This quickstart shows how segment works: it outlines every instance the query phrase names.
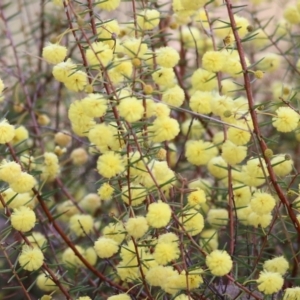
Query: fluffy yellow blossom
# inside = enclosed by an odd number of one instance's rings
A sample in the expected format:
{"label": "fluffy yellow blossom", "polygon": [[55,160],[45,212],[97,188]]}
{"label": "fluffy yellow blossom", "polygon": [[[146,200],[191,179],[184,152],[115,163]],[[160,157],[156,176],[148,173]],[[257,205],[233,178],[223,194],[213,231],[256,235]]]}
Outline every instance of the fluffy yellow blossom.
{"label": "fluffy yellow blossom", "polygon": [[232,96],[236,94],[236,90],[240,89],[239,88],[239,87],[233,80],[229,79],[225,79],[221,81],[222,88],[221,91],[223,95]]}
{"label": "fluffy yellow blossom", "polygon": [[122,243],[126,236],[126,232],[122,223],[118,222],[114,223],[110,223],[106,226],[104,227],[102,232],[104,237],[109,238],[115,241],[118,245]]}
{"label": "fluffy yellow blossom", "polygon": [[169,117],[171,109],[165,104],[160,102],[158,103],[155,102],[151,99],[146,99],[146,117],[149,118],[153,116],[154,117]]}
{"label": "fluffy yellow blossom", "polygon": [[226,63],[226,57],[223,52],[215,51],[208,51],[203,55],[202,60],[202,67],[208,71],[215,72],[219,72],[223,67],[224,63]]}
{"label": "fluffy yellow blossom", "polygon": [[272,221],[272,217],[271,213],[265,214],[257,214],[257,213],[252,211],[251,206],[250,208],[252,212],[249,212],[247,219],[248,225],[251,225],[257,228],[260,226],[263,228],[265,228],[270,225],[271,221]]}
{"label": "fluffy yellow blossom", "polygon": [[86,150],[84,148],[81,147],[73,149],[70,155],[71,160],[74,165],[79,166],[84,165],[88,160],[88,154]]}
{"label": "fluffy yellow blossom", "polygon": [[288,5],[284,10],[283,15],[286,20],[290,23],[293,24],[299,24],[300,22],[300,10],[297,9],[297,6],[293,5]]}
{"label": "fluffy yellow blossom", "polygon": [[132,58],[139,57],[137,58],[142,58],[146,52],[147,52],[148,48],[146,43],[143,43],[141,38],[130,38],[123,41],[124,53],[129,56],[128,57]]}
{"label": "fluffy yellow blossom", "polygon": [[150,269],[147,273],[146,276],[146,281],[152,286],[161,286],[166,280],[166,278],[170,277],[170,276],[178,274],[174,269],[173,271],[173,267],[169,266],[163,266],[159,265],[151,268]]}
{"label": "fluffy yellow blossom", "polygon": [[165,265],[174,260],[178,259],[180,254],[179,245],[178,247],[178,242],[173,242],[175,241],[169,242],[163,242],[159,241],[155,247],[154,251],[153,256],[156,262],[160,265]]}
{"label": "fluffy yellow blossom", "polygon": [[105,11],[111,11],[117,9],[120,4],[121,0],[109,0],[105,1],[97,2],[96,6],[101,9]]}
{"label": "fluffy yellow blossom", "polygon": [[67,53],[67,48],[58,44],[54,44],[50,43],[48,45],[44,47],[42,52],[42,56],[45,60],[47,62],[50,64],[57,64],[63,62],[63,61],[66,57]]}
{"label": "fluffy yellow blossom", "polygon": [[196,92],[192,94],[189,104],[192,111],[202,114],[210,114],[211,112],[211,101],[213,97],[213,94],[210,92],[200,91],[196,91]]}
{"label": "fluffy yellow blossom", "polygon": [[212,91],[212,90],[217,88],[217,82],[216,75],[213,73],[209,71],[199,68],[193,74],[191,78],[192,85],[193,89],[203,91]]}
{"label": "fluffy yellow blossom", "polygon": [[86,51],[86,57],[88,62],[91,67],[100,66],[106,67],[111,61],[112,63],[113,55],[113,50],[106,44],[102,42],[95,42],[91,44],[91,45]]}
{"label": "fluffy yellow blossom", "polygon": [[28,241],[30,242],[32,246],[42,248],[47,244],[47,240],[45,236],[39,232],[32,232],[30,236],[27,236]]}
{"label": "fluffy yellow blossom", "polygon": [[[34,208],[36,198],[30,193],[16,193],[13,189],[9,188],[8,188],[1,192],[1,196],[2,196],[4,201],[9,208],[13,209],[17,208],[21,206],[26,206],[32,209]],[[0,207],[2,207],[2,205],[0,202]]]}
{"label": "fluffy yellow blossom", "polygon": [[40,268],[43,264],[44,256],[42,252],[39,248],[30,246],[28,245],[23,245],[21,254],[19,257],[19,263],[23,269],[27,270],[28,271],[34,271]]}
{"label": "fluffy yellow blossom", "polygon": [[118,243],[113,240],[109,238],[103,237],[101,237],[95,242],[94,247],[94,248],[97,254],[100,258],[108,258],[112,256],[118,252],[119,250],[119,248]]}
{"label": "fluffy yellow blossom", "polygon": [[62,62],[58,64],[53,67],[52,73],[55,79],[60,82],[64,82],[67,81],[69,75],[76,71],[76,64],[75,64],[70,60],[72,59],[68,59],[66,62]]}
{"label": "fluffy yellow blossom", "polygon": [[250,202],[251,196],[251,191],[250,187],[241,185],[240,184],[237,184],[233,185],[233,193],[235,206],[238,208],[247,206]]}
{"label": "fluffy yellow blossom", "polygon": [[175,107],[179,107],[183,104],[185,97],[183,89],[177,85],[174,86],[169,88],[165,91],[163,93],[161,101],[167,104]]}
{"label": "fluffy yellow blossom", "polygon": [[200,246],[206,251],[210,252],[214,250],[217,250],[218,248],[219,243],[218,242],[218,235],[216,230],[214,229],[206,229],[208,230],[203,230],[200,234]]}
{"label": "fluffy yellow blossom", "polygon": [[126,231],[127,229],[128,234],[137,239],[143,237],[148,230],[149,228],[146,218],[142,216],[137,216],[139,217],[129,218],[125,225]]}
{"label": "fluffy yellow blossom", "polygon": [[198,188],[197,190],[190,193],[189,194],[187,198],[189,205],[193,207],[195,206],[198,207],[202,204],[206,202],[206,197],[205,192],[201,189]]}
{"label": "fluffy yellow blossom", "polygon": [[99,197],[100,195],[101,200],[106,201],[111,200],[111,199],[113,195],[114,191],[113,187],[109,184],[108,183],[104,183],[104,184],[100,186],[101,187],[97,190]]}
{"label": "fluffy yellow blossom", "polygon": [[280,132],[290,132],[296,129],[298,125],[299,119],[299,114],[291,108],[289,107],[281,107],[276,110],[276,112],[277,116],[272,119],[273,123],[273,126]]}
{"label": "fluffy yellow blossom", "polygon": [[181,222],[183,226],[184,230],[192,236],[199,234],[203,229],[204,227],[204,219],[202,215],[195,209],[189,209],[185,211],[184,211],[181,217]]}
{"label": "fluffy yellow blossom", "polygon": [[93,214],[99,207],[100,209],[101,204],[101,200],[98,194],[94,193],[89,193],[80,201],[79,206],[84,209],[84,210]]}
{"label": "fluffy yellow blossom", "polygon": [[223,276],[230,272],[230,269],[231,271],[233,265],[232,260],[228,253],[225,251],[219,250],[215,250],[206,256],[206,264],[210,271],[214,276]]}
{"label": "fluffy yellow blossom", "polygon": [[214,227],[217,227],[226,226],[228,222],[228,212],[226,209],[218,208],[211,208],[208,213],[207,215],[207,219],[208,223]]}
{"label": "fluffy yellow blossom", "polygon": [[[77,268],[80,266],[81,267],[84,265],[77,255],[75,255],[75,253],[72,248],[67,247],[69,248],[65,249],[62,255],[62,259],[63,263],[67,264],[68,267]],[[78,252],[83,256],[84,256],[84,250],[81,246],[77,245],[75,247]]]}
{"label": "fluffy yellow blossom", "polygon": [[47,292],[50,292],[55,290],[58,288],[54,282],[51,278],[48,273],[42,273],[37,276],[36,284],[40,290]]}
{"label": "fluffy yellow blossom", "polygon": [[143,117],[144,111],[143,101],[142,100],[138,100],[137,98],[133,96],[134,97],[128,97],[124,99],[121,100],[119,106],[118,104],[118,109],[121,117],[122,117],[128,122],[135,122],[139,120]]}
{"label": "fluffy yellow blossom", "polygon": [[60,168],[58,158],[56,154],[49,152],[45,152],[44,155],[44,162],[42,168],[42,172],[41,176],[43,180],[52,181],[58,176],[60,172]]}
{"label": "fluffy yellow blossom", "polygon": [[110,20],[104,20],[101,24],[97,24],[97,31],[98,37],[102,42],[106,44],[111,48],[113,48],[115,43],[115,42],[112,37],[114,35],[112,34],[119,35],[121,31],[118,21],[116,19],[112,19]]}
{"label": "fluffy yellow blossom", "polygon": [[[204,37],[202,35],[201,37],[200,31],[197,27],[191,26],[182,26],[182,28],[180,36],[184,44],[184,47],[190,49],[195,49],[198,45],[199,41]],[[178,18],[177,17],[177,21],[181,21],[179,19],[183,15],[179,15],[179,18]],[[181,2],[181,1],[182,0],[178,1]],[[188,23],[190,22],[189,20]]]}
{"label": "fluffy yellow blossom", "polygon": [[12,141],[13,144],[17,144],[24,141],[28,139],[29,135],[29,134],[28,130],[25,127],[21,125],[20,127],[19,125],[19,127],[15,129],[15,135]]}
{"label": "fluffy yellow blossom", "polygon": [[279,256],[269,260],[265,261],[263,265],[264,270],[271,272],[279,273],[280,275],[284,275],[287,271],[289,267],[289,263],[288,262],[283,256]]}
{"label": "fluffy yellow blossom", "polygon": [[108,151],[99,157],[97,163],[97,169],[100,175],[104,177],[109,178],[116,176],[118,174],[122,173],[125,169],[125,167],[123,159],[120,154],[110,151]]}
{"label": "fluffy yellow blossom", "polygon": [[259,159],[260,158],[255,158],[253,159],[249,159],[246,164],[247,165],[242,167],[241,181],[245,184],[251,186],[258,186],[262,185],[265,181],[265,172],[267,177],[269,175],[268,174],[266,166],[264,161]]}
{"label": "fluffy yellow blossom", "polygon": [[258,290],[264,293],[265,294],[269,295],[277,292],[280,291],[283,285],[284,281],[282,277],[279,273],[270,272],[266,271],[262,271],[262,273],[261,271],[258,280],[257,278]]}
{"label": "fluffy yellow blossom", "polygon": [[280,56],[274,53],[264,53],[258,57],[259,63],[255,66],[262,71],[269,72],[273,72],[277,70],[280,66],[281,60],[280,61]]}
{"label": "fluffy yellow blossom", "polygon": [[267,214],[271,212],[275,206],[276,205],[276,201],[273,197],[273,196],[267,193],[256,192],[250,202],[251,208],[253,211],[254,212],[260,215]]}
{"label": "fluffy yellow blossom", "polygon": [[156,63],[161,66],[167,68],[173,68],[179,61],[180,57],[177,50],[176,51],[173,47],[167,46],[166,47],[162,47],[157,50],[156,49],[155,55],[156,53]]}
{"label": "fluffy yellow blossom", "polygon": [[179,124],[177,120],[169,117],[163,117],[159,118],[156,118],[153,123],[149,128],[149,138],[154,142],[160,142],[169,141],[173,139],[178,135],[180,131]]}
{"label": "fluffy yellow blossom", "polygon": [[94,223],[93,220],[92,216],[88,215],[78,214],[76,214],[72,216],[69,221],[69,226],[70,230],[78,236],[84,236],[90,234],[93,228]]}
{"label": "fluffy yellow blossom", "polygon": [[171,216],[172,212],[170,207],[167,203],[163,203],[160,199],[159,201],[155,203],[151,203],[148,207],[148,211],[146,217],[148,223],[151,227],[156,228],[161,228],[167,226],[171,218]]}
{"label": "fluffy yellow blossom", "polygon": [[36,220],[36,216],[34,212],[29,208],[25,206],[21,206],[17,208],[16,208],[11,215],[11,224],[13,228],[19,231],[23,232],[27,232],[31,230],[35,225]]}
{"label": "fluffy yellow blossom", "polygon": [[228,177],[228,166],[225,160],[220,156],[216,156],[209,160],[209,161],[207,165],[208,171],[215,177],[219,179],[225,178]]}
{"label": "fluffy yellow blossom", "polygon": [[223,96],[216,94],[212,97],[211,102],[211,107],[212,113],[218,116],[223,117],[224,113],[227,111],[232,111],[232,110],[234,106],[234,102],[232,98],[228,96]]}
{"label": "fluffy yellow blossom", "polygon": [[17,177],[21,175],[22,172],[21,167],[19,164],[13,161],[9,162],[3,161],[2,162],[0,166],[0,180],[2,180],[9,183],[13,182]]}
{"label": "fluffy yellow blossom", "polygon": [[241,146],[246,144],[250,141],[251,137],[251,135],[247,126],[244,124],[240,122],[239,122],[234,125],[237,127],[230,127],[227,132],[227,139],[233,143],[238,146]]}
{"label": "fluffy yellow blossom", "polygon": [[155,28],[159,24],[160,20],[160,13],[158,10],[154,9],[146,9],[140,12],[137,12],[137,16],[136,18],[137,24],[141,30],[151,30]]}
{"label": "fluffy yellow blossom", "polygon": [[283,300],[295,300],[299,299],[300,295],[300,287],[292,287],[294,288],[289,288],[285,289]]}
{"label": "fluffy yellow blossom", "polygon": [[181,124],[181,130],[182,134],[186,136],[188,135],[189,139],[194,139],[196,140],[201,138],[205,132],[205,129],[199,120],[195,119],[190,119],[188,118],[187,120],[182,123]]}
{"label": "fluffy yellow blossom", "polygon": [[192,1],[186,0],[181,0],[181,4],[183,8],[183,9],[188,10],[192,10],[194,11],[199,9],[205,5],[206,4],[206,0],[197,0],[190,2]]}
{"label": "fluffy yellow blossom", "polygon": [[86,97],[81,100],[82,106],[84,110],[86,115],[93,118],[100,117],[104,116],[106,112],[107,108],[107,100],[103,95],[98,93],[93,93],[95,94],[90,94]]}
{"label": "fluffy yellow blossom", "polygon": [[185,154],[186,156],[188,161],[192,164],[196,165],[197,166],[202,165],[206,165],[209,161],[212,158],[217,155],[218,151],[214,144],[210,142],[206,142],[202,140],[196,141],[190,140],[186,143],[186,147]]}
{"label": "fluffy yellow blossom", "polygon": [[229,140],[226,140],[222,146],[221,148],[222,150],[222,156],[225,161],[229,164],[231,165],[235,165],[243,161],[245,158],[247,154],[247,147],[243,146],[240,146],[236,145]]}
{"label": "fluffy yellow blossom", "polygon": [[110,79],[114,84],[118,84],[128,80],[129,78],[130,80],[133,70],[133,65],[131,60],[127,58],[115,58],[113,62],[113,67],[108,70],[108,74]]}
{"label": "fluffy yellow blossom", "polygon": [[9,184],[10,186],[15,192],[20,193],[25,193],[31,191],[31,190],[34,186],[36,183],[36,182],[35,178],[31,175],[25,172],[23,172]]}
{"label": "fluffy yellow blossom", "polygon": [[108,297],[107,300],[129,300],[133,299],[127,294],[124,293],[120,294],[113,296]]}
{"label": "fluffy yellow blossom", "polygon": [[172,68],[168,68],[162,67],[153,72],[152,74],[152,78],[155,83],[164,87],[171,87],[174,85],[175,75],[175,74]]}
{"label": "fluffy yellow blossom", "polygon": [[[235,50],[231,51],[227,51],[225,50],[226,59],[226,63],[224,64],[222,70],[220,71],[227,73],[233,77],[235,78],[240,77],[243,75],[243,71],[239,56],[238,52]],[[249,65],[249,61],[248,61],[247,57],[245,57],[247,66]]]}
{"label": "fluffy yellow blossom", "polygon": [[86,86],[88,83],[88,78],[86,73],[82,71],[75,71],[77,72],[73,72],[69,73],[64,82],[65,85],[68,90],[76,92],[83,91]]}
{"label": "fluffy yellow blossom", "polygon": [[143,203],[146,198],[147,194],[147,190],[142,185],[138,184],[131,184],[129,189],[127,184],[123,187],[122,188],[122,195],[121,197],[125,204],[133,206],[138,206]]}
{"label": "fluffy yellow blossom", "polygon": [[5,119],[0,122],[0,144],[3,144],[8,143],[12,141],[15,135],[15,129],[13,125],[10,125],[6,119]]}

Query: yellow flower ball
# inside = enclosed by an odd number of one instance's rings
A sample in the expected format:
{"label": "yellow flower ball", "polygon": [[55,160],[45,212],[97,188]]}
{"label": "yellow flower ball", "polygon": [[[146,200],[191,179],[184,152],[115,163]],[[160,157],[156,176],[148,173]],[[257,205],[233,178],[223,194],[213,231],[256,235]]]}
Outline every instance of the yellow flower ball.
{"label": "yellow flower ball", "polygon": [[86,73],[82,71],[78,71],[74,72],[70,72],[64,81],[65,86],[68,90],[76,92],[83,91],[87,85],[88,83],[88,77]]}
{"label": "yellow flower ball", "polygon": [[283,285],[284,281],[282,277],[279,273],[270,272],[266,271],[261,271],[259,277],[257,280],[258,288],[259,292],[260,291],[267,295],[270,295],[276,293],[281,290],[281,289]]}
{"label": "yellow flower ball", "polygon": [[[72,248],[69,248],[65,249],[62,255],[62,259],[63,263],[67,264],[68,267],[74,268],[74,267],[76,268],[84,266],[82,262],[76,254],[75,256],[75,253]],[[81,246],[77,245],[75,247],[79,253],[83,256],[84,256],[84,250]]]}
{"label": "yellow flower ball", "polygon": [[100,175],[101,175],[106,178],[110,178],[115,176],[121,173],[125,170],[125,167],[123,159],[120,154],[116,153],[112,151],[108,151],[99,157],[97,163],[97,169]]}
{"label": "yellow flower ball", "polygon": [[178,243],[170,242],[158,242],[158,243],[155,247],[154,251],[153,256],[156,262],[160,265],[165,265],[167,264],[173,260],[175,260],[179,258],[180,252],[178,245]]}
{"label": "yellow flower ball", "polygon": [[193,140],[188,140],[186,144],[185,156],[186,156],[188,161],[192,164],[197,166],[201,165],[205,165],[214,157],[218,154],[218,151],[214,144],[210,142],[206,142],[202,140],[195,141]]}
{"label": "yellow flower ball", "polygon": [[59,161],[57,155],[53,153],[49,152],[45,152],[44,155],[44,162],[43,162],[41,178],[50,182],[55,180],[55,178],[59,175],[60,171]]}
{"label": "yellow flower ball", "polygon": [[293,24],[299,24],[300,22],[300,12],[297,8],[297,6],[293,5],[289,5],[284,9],[283,14],[284,18],[290,23]]}
{"label": "yellow flower ball", "polygon": [[243,146],[240,146],[236,145],[229,140],[226,140],[222,146],[221,148],[222,150],[222,157],[227,163],[231,165],[235,165],[242,162],[246,157],[247,155],[247,147]]}
{"label": "yellow flower ball", "polygon": [[187,198],[189,205],[193,207],[195,206],[198,207],[202,204],[206,202],[206,195],[203,189],[198,188],[197,190],[190,193],[189,194]]}
{"label": "yellow flower ball", "polygon": [[173,70],[173,68],[169,68],[161,67],[153,72],[152,74],[152,78],[155,83],[164,87],[170,87],[174,86],[175,74]]}
{"label": "yellow flower ball", "polygon": [[269,72],[273,72],[279,69],[281,61],[281,57],[278,55],[274,53],[263,53],[265,54],[261,54],[258,58],[259,62],[256,66],[256,68],[262,71]]}
{"label": "yellow flower ball", "polygon": [[88,215],[76,214],[72,216],[69,221],[69,226],[70,230],[78,236],[84,236],[90,234],[93,228],[94,223],[93,220],[92,216]]}
{"label": "yellow flower ball", "polygon": [[161,118],[156,118],[153,123],[149,128],[149,137],[152,141],[156,143],[159,142],[169,141],[173,139],[178,135],[180,131],[179,124],[177,120],[169,117],[159,117]]}
{"label": "yellow flower ball", "polygon": [[124,40],[123,44],[124,50],[123,50],[126,55],[131,58],[142,58],[145,54],[147,52],[148,48],[146,43],[143,43],[141,38],[131,38]]}
{"label": "yellow flower ball", "polygon": [[67,48],[58,44],[54,44],[50,43],[48,45],[44,47],[42,52],[42,56],[45,60],[47,62],[50,64],[57,64],[63,62],[63,61],[66,57],[67,53]]}
{"label": "yellow flower ball", "polygon": [[265,214],[257,214],[257,213],[252,211],[251,206],[250,209],[252,212],[249,211],[248,213],[247,220],[247,225],[251,225],[257,228],[260,226],[263,228],[265,228],[270,225],[271,221],[272,221],[272,217],[271,213]]}
{"label": "yellow flower ball", "polygon": [[35,186],[36,182],[35,178],[31,175],[25,172],[22,172],[16,179],[11,182],[10,183],[10,188],[12,188],[15,192],[20,193],[25,193],[31,191],[34,186]]}
{"label": "yellow flower ball", "polygon": [[276,204],[276,201],[273,196],[267,193],[262,193],[258,192],[254,194],[254,195],[250,202],[251,208],[253,211],[254,212],[260,215],[262,215],[270,213],[272,211]]}
{"label": "yellow flower ball", "polygon": [[127,221],[125,225],[126,231],[127,229],[128,234],[136,239],[143,237],[148,230],[149,228],[146,218],[142,216],[137,216],[139,217],[129,218]]}
{"label": "yellow flower ball", "polygon": [[193,74],[191,78],[192,85],[193,89],[203,91],[211,91],[217,88],[217,82],[216,75],[212,72],[199,68]]}
{"label": "yellow flower ball", "polygon": [[210,252],[214,250],[217,250],[218,248],[219,243],[218,242],[218,235],[216,230],[214,229],[206,229],[208,230],[203,230],[200,234],[200,245],[205,251]]}
{"label": "yellow flower ball", "polygon": [[155,28],[159,24],[160,20],[160,13],[158,10],[154,9],[146,9],[140,12],[137,12],[136,20],[137,24],[141,30],[151,30]]}
{"label": "yellow flower ball", "polygon": [[27,237],[28,241],[30,242],[32,246],[42,248],[46,246],[47,242],[47,240],[45,236],[39,232],[32,232],[30,236]]}
{"label": "yellow flower ball", "polygon": [[112,199],[114,191],[114,189],[110,184],[106,183],[104,183],[104,184],[100,186],[101,187],[97,190],[99,197],[100,195],[100,199],[104,201],[108,201]]}
{"label": "yellow flower ball", "polygon": [[223,276],[230,272],[232,268],[233,264],[232,260],[228,253],[225,251],[219,250],[215,250],[206,256],[206,264],[210,271],[214,276]]}
{"label": "yellow flower ball", "polygon": [[174,86],[169,88],[165,91],[163,93],[161,101],[167,104],[175,107],[179,107],[183,104],[185,97],[183,89],[177,85]]}
{"label": "yellow flower ball", "polygon": [[285,289],[283,300],[295,300],[299,299],[300,295],[300,287],[292,287],[294,288],[289,288]]}
{"label": "yellow flower ball", "polygon": [[202,114],[210,114],[212,110],[211,109],[211,103],[213,96],[214,95],[210,92],[200,91],[195,91],[197,92],[193,93],[190,99],[189,105],[192,111]]}
{"label": "yellow flower ball", "polygon": [[86,58],[88,62],[91,67],[95,67],[100,66],[107,67],[109,63],[111,63],[113,59],[113,50],[106,44],[102,42],[95,42],[91,44],[91,45],[86,51]]}
{"label": "yellow flower ball", "polygon": [[79,202],[79,206],[84,209],[84,210],[93,214],[97,211],[96,210],[100,208],[101,204],[101,200],[98,194],[94,193],[89,193]]}
{"label": "yellow flower ball", "polygon": [[163,266],[160,265],[150,268],[146,275],[146,281],[152,286],[161,286],[166,282],[166,278],[167,278],[173,275],[178,274],[177,271],[173,270],[173,267],[169,266]]}
{"label": "yellow flower ball", "polygon": [[129,188],[128,185],[123,186],[122,189],[122,195],[121,197],[125,204],[133,206],[138,206],[142,204],[146,198],[147,194],[147,190],[142,185],[138,184],[131,184]]}
{"label": "yellow flower ball", "polygon": [[21,167],[19,164],[13,161],[9,162],[3,161],[2,162],[0,166],[0,180],[2,180],[9,183],[13,182],[16,178],[20,176],[22,172]]}
{"label": "yellow flower ball", "polygon": [[62,62],[58,64],[53,67],[52,74],[56,80],[60,82],[64,82],[68,80],[68,76],[73,73],[76,69],[76,64],[75,64],[70,60],[72,59],[68,59],[66,62]]}
{"label": "yellow flower ball", "polygon": [[276,112],[277,116],[272,119],[273,123],[273,126],[280,132],[290,132],[296,129],[298,125],[299,119],[299,114],[291,108],[289,107],[281,107],[276,110]]}
{"label": "yellow flower ball", "polygon": [[13,125],[10,125],[6,119],[5,119],[0,122],[0,144],[3,144],[8,143],[12,141],[15,135],[15,129]]}
{"label": "yellow flower ball", "polygon": [[224,63],[226,63],[226,57],[223,52],[217,51],[208,51],[203,55],[202,60],[202,67],[208,71],[215,72],[219,72],[223,67]]}
{"label": "yellow flower ball", "polygon": [[161,66],[167,68],[172,68],[178,64],[180,57],[177,50],[172,47],[168,46],[165,47],[162,47],[157,50],[156,49],[155,55],[156,53],[156,63]]}
{"label": "yellow flower ball", "polygon": [[234,202],[236,207],[238,208],[247,206],[250,202],[251,196],[251,190],[249,186],[244,186],[240,184],[236,184],[232,186],[234,187],[233,188]]}
{"label": "yellow flower ball", "polygon": [[104,10],[105,11],[111,11],[117,9],[120,4],[121,0],[109,0],[105,1],[97,2],[96,7],[97,7]]}
{"label": "yellow flower ball", "polygon": [[289,267],[289,263],[288,262],[283,256],[279,256],[269,260],[265,261],[263,265],[263,269],[269,272],[276,272],[280,274],[280,275],[284,275],[287,271]]}
{"label": "yellow flower ball", "polygon": [[93,93],[95,94],[90,94],[86,97],[81,100],[81,103],[86,115],[92,118],[99,118],[104,116],[107,110],[107,100],[103,95],[98,93]]}
{"label": "yellow flower ball", "polygon": [[203,229],[204,227],[204,219],[202,215],[195,209],[189,209],[185,211],[184,211],[181,217],[181,222],[183,226],[184,230],[192,236],[199,234]]}
{"label": "yellow flower ball", "polygon": [[228,212],[226,209],[218,208],[211,208],[208,213],[207,216],[207,220],[210,225],[214,227],[217,227],[226,226],[228,222]]}
{"label": "yellow flower ball", "polygon": [[103,237],[101,237],[95,242],[94,247],[94,248],[97,254],[100,258],[109,258],[111,257],[119,251],[119,247],[117,243],[113,240],[109,238]]}
{"label": "yellow flower ball", "polygon": [[114,240],[118,245],[122,243],[126,236],[126,232],[122,223],[121,222],[117,222],[115,223],[110,223],[106,226],[104,227],[102,232],[104,237]]}
{"label": "yellow flower ball", "polygon": [[135,122],[139,120],[143,117],[144,113],[144,109],[143,102],[142,100],[139,100],[135,97],[128,97],[126,98],[121,100],[119,106],[118,104],[118,109],[121,117],[122,117],[128,122]]}
{"label": "yellow flower ball", "polygon": [[88,160],[88,155],[87,151],[83,148],[80,147],[73,150],[70,155],[71,160],[74,165],[79,166],[84,165]]}
{"label": "yellow flower ball", "polygon": [[28,271],[34,271],[39,269],[43,264],[44,256],[41,250],[37,247],[32,247],[28,245],[23,245],[21,254],[19,257],[19,263],[22,268]]}
{"label": "yellow flower ball", "polygon": [[250,141],[251,137],[251,135],[249,131],[249,128],[244,124],[240,122],[239,122],[234,125],[237,127],[230,127],[227,132],[227,139],[233,143],[238,146],[241,146],[246,144]]}
{"label": "yellow flower ball", "polygon": [[228,176],[228,166],[225,160],[220,156],[217,156],[211,159],[210,159],[207,165],[208,171],[215,177],[219,179],[227,178]]}
{"label": "yellow flower ball", "polygon": [[12,141],[13,144],[15,145],[28,139],[29,137],[29,133],[27,129],[23,126],[22,125],[20,126],[19,127],[15,129],[15,135]]}
{"label": "yellow flower ball", "polygon": [[54,282],[48,274],[42,273],[37,276],[36,284],[40,290],[47,292],[50,292],[55,290],[58,288]]}
{"label": "yellow flower ball", "polygon": [[181,130],[182,134],[186,136],[188,135],[188,138],[192,140],[196,140],[201,138],[205,132],[205,129],[199,120],[195,119],[190,119],[188,118],[187,120],[182,123],[181,124]]}
{"label": "yellow flower ball", "polygon": [[148,211],[146,217],[148,223],[151,227],[156,228],[161,228],[167,226],[167,225],[170,221],[172,213],[172,211],[170,207],[167,203],[163,203],[160,199],[159,201],[155,203],[151,203],[148,207]]}
{"label": "yellow flower ball", "polygon": [[13,228],[19,231],[23,232],[27,232],[31,230],[35,225],[36,220],[36,216],[34,212],[29,208],[25,206],[21,206],[17,208],[16,208],[11,215],[11,224]]}

